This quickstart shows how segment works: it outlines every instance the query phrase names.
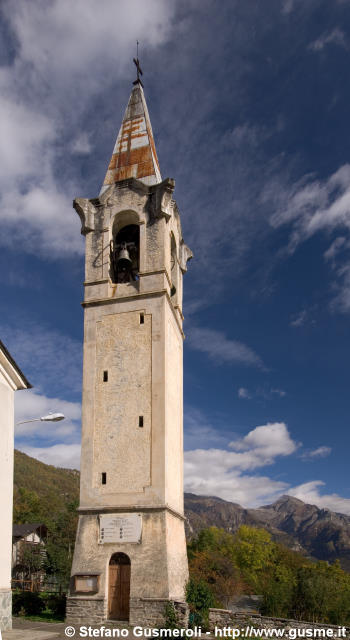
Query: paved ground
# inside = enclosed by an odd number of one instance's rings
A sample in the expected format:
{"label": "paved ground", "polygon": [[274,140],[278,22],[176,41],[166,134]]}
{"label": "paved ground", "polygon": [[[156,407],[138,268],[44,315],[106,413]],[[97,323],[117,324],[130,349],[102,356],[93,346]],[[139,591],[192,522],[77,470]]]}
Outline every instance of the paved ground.
{"label": "paved ground", "polygon": [[[60,623],[36,622],[17,617],[13,617],[13,629],[10,631],[2,631],[2,640],[65,640],[69,637],[75,640],[80,640],[79,627],[77,627],[74,635],[65,634],[65,630],[68,625],[64,622]],[[105,623],[105,626],[115,627],[122,626],[129,629],[129,640],[133,640],[132,629],[126,625],[127,623],[119,625],[120,624]],[[72,629],[71,625],[69,628]]]}
{"label": "paved ground", "polygon": [[[74,638],[74,640],[80,640],[79,627],[74,628],[74,634],[70,633],[65,633],[67,626],[72,631],[72,627],[68,625],[64,622],[60,623],[36,622],[17,617],[13,617],[13,629],[10,631],[2,631],[2,640],[67,640],[67,638]],[[133,634],[133,629],[128,627],[128,623],[120,623],[105,622],[104,626],[112,627],[117,627],[129,630],[128,640],[135,640]],[[212,636],[202,635],[203,640],[213,640]],[[99,628],[99,625],[90,625],[94,628]],[[145,640],[143,636],[138,640]]]}
{"label": "paved ground", "polygon": [[3,631],[2,636],[3,640],[43,640],[66,639],[64,632],[66,625],[65,623],[58,623],[36,622],[31,621],[19,618],[13,618],[13,629],[10,631]]}

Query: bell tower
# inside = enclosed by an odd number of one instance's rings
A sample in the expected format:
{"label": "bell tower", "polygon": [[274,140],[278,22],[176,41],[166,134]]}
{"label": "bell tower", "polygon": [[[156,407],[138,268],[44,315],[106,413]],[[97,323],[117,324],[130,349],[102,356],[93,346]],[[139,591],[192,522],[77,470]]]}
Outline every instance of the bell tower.
{"label": "bell tower", "polygon": [[94,199],[77,198],[74,202],[86,241],[85,268],[82,439],[79,519],[66,617],[73,623],[98,623],[109,619],[127,621],[131,624],[161,624],[166,603],[171,601],[182,616],[186,613],[184,590],[188,576],[183,507],[183,351],[182,278],[192,254],[183,241],[179,212],[173,194],[175,183],[169,178],[162,180],[137,59],[138,77],[134,84],[99,197]]}

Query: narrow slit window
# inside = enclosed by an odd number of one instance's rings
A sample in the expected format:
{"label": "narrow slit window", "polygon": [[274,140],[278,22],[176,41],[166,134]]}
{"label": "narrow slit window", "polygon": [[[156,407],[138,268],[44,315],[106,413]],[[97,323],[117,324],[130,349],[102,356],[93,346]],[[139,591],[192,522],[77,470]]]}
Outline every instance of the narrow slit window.
{"label": "narrow slit window", "polygon": [[144,418],[143,416],[139,416],[139,427],[143,427],[144,425]]}
{"label": "narrow slit window", "polygon": [[104,371],[103,372],[103,382],[107,382],[108,380],[108,371],[106,370]]}
{"label": "narrow slit window", "polygon": [[101,477],[102,475],[101,481],[102,479],[102,485],[106,485],[107,479],[107,474],[106,472],[102,472]]}
{"label": "narrow slit window", "polygon": [[142,312],[140,315],[140,324],[144,324],[144,315]]}

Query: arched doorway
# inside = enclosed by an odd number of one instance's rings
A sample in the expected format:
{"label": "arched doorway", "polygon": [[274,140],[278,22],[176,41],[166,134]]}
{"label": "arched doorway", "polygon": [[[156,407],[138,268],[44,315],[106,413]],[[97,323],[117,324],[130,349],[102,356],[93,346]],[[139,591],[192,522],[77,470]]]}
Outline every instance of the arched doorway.
{"label": "arched doorway", "polygon": [[108,598],[108,615],[109,619],[128,621],[129,619],[130,580],[131,567],[130,558],[125,554],[120,552],[112,555],[109,564]]}

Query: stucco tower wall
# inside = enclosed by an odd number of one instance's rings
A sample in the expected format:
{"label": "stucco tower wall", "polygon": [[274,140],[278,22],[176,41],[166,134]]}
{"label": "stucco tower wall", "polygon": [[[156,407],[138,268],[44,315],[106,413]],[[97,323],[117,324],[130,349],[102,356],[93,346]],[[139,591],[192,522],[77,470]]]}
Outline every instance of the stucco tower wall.
{"label": "stucco tower wall", "polygon": [[14,449],[14,391],[1,373],[0,367],[0,404],[1,408],[0,417],[0,484],[1,506],[0,551],[0,629],[3,630],[11,629],[12,621],[11,566],[12,538],[13,465]]}
{"label": "stucco tower wall", "polygon": [[[120,300],[106,306],[90,307],[85,310],[85,320],[81,476],[80,505],[82,509],[106,507],[167,506],[183,514],[182,415],[182,337],[165,294],[160,295],[140,300]],[[101,472],[107,472],[107,485],[101,485]],[[108,382],[103,382],[103,371],[108,371]],[[143,428],[139,427],[138,416],[143,416]],[[141,313],[144,321],[140,324]]]}

